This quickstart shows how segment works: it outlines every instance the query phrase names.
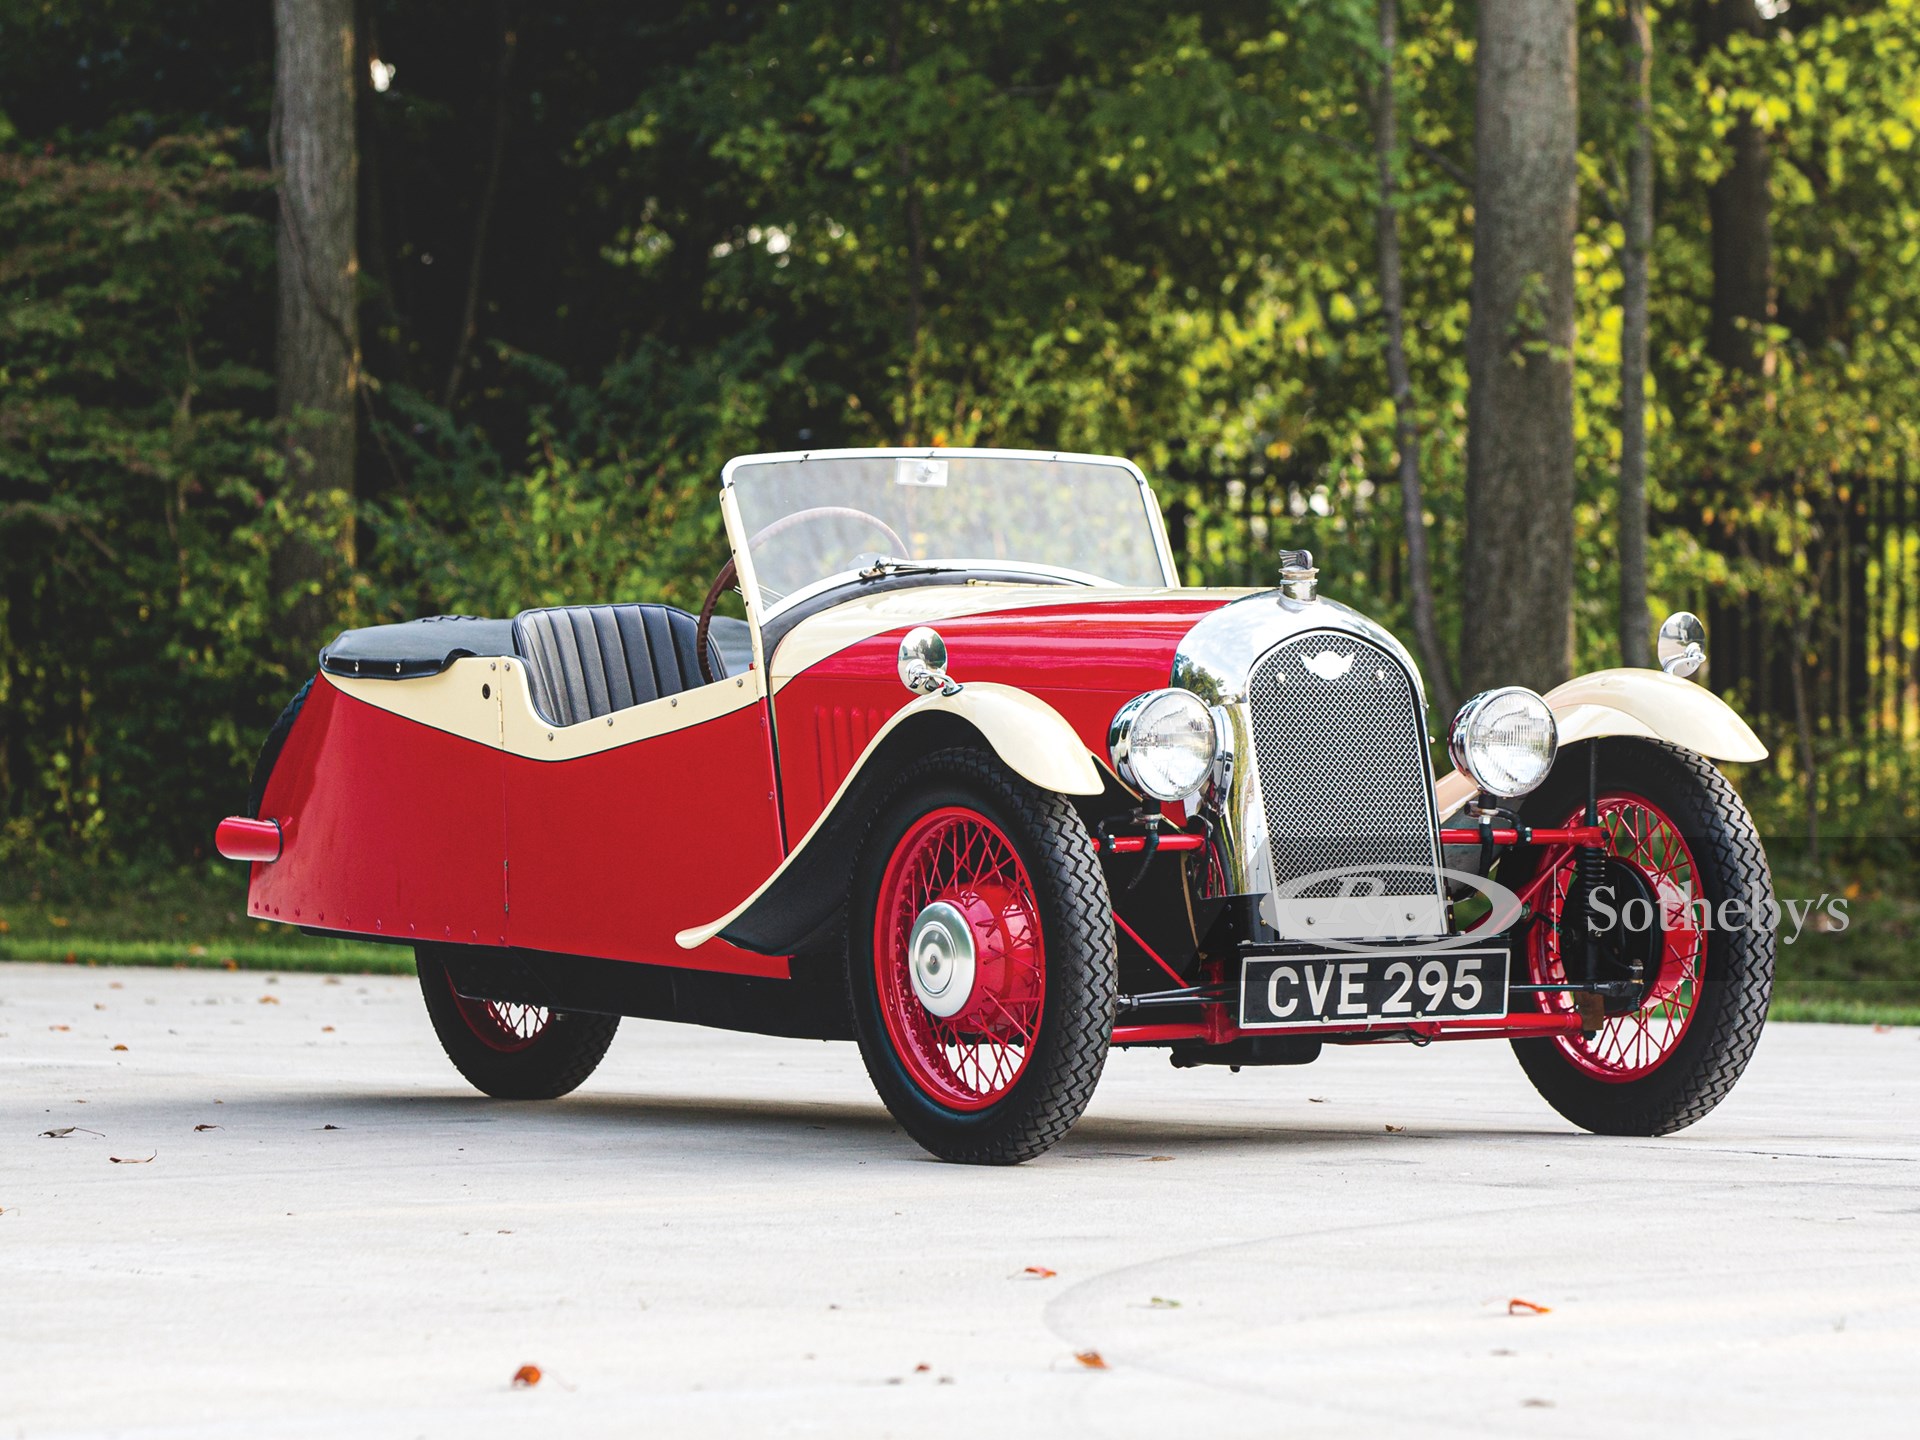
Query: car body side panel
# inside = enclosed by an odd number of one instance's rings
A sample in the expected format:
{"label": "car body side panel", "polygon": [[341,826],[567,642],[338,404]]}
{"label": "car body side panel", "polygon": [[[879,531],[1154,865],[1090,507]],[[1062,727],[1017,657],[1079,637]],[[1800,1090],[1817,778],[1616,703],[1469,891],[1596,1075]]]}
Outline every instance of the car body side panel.
{"label": "car body side panel", "polygon": [[[781,848],[765,704],[728,698],[717,685],[695,705],[664,700],[560,731],[516,714],[527,705],[523,688],[470,659],[439,676],[392,681],[317,680],[267,785],[261,816],[280,821],[285,836],[279,860],[251,866],[249,913],[266,919],[377,939],[449,941],[638,961],[743,975],[785,978],[786,959],[752,954],[718,940],[690,952],[673,944],[674,933],[733,903],[740,875],[759,877],[779,863]],[[732,707],[685,725],[682,713],[721,704]]]}
{"label": "car body side panel", "polygon": [[695,726],[553,765],[508,755],[506,775],[511,942],[517,947],[777,978],[789,974],[786,959],[756,955],[716,940],[688,951],[675,945],[675,932],[709,919],[738,900],[741,890],[780,864],[781,843],[765,705],[751,705]]}
{"label": "car body side panel", "polygon": [[[350,697],[323,674],[316,680],[263,795],[262,817],[279,820],[285,837],[279,860],[251,866],[249,911],[259,918],[381,939],[452,940],[493,945],[506,943],[504,761],[498,745],[418,724]],[[485,734],[485,713],[476,718],[476,733]]]}

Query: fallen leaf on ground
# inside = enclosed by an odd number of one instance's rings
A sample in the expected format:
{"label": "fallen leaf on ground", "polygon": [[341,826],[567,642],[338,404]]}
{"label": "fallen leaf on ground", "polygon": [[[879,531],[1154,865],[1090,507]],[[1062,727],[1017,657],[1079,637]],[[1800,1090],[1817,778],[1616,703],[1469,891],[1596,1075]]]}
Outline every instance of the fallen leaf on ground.
{"label": "fallen leaf on ground", "polygon": [[110,982],[110,989],[123,989],[124,987],[123,982],[115,981]]}
{"label": "fallen leaf on ground", "polygon": [[1551,1313],[1551,1308],[1531,1301],[1519,1298],[1513,1298],[1508,1301],[1508,1314],[1513,1315],[1520,1315],[1524,1314],[1541,1315]]}
{"label": "fallen leaf on ground", "polygon": [[1031,1265],[1024,1268],[1022,1275],[1038,1279],[1046,1279],[1053,1278],[1058,1274],[1055,1270],[1042,1266]]}
{"label": "fallen leaf on ground", "polygon": [[97,1138],[104,1138],[101,1132],[93,1131],[84,1127],[72,1126],[67,1126],[40,1132],[41,1138],[66,1138],[75,1133],[82,1133],[95,1136]]}
{"label": "fallen leaf on ground", "polygon": [[1404,1133],[1405,1127],[1400,1125],[1386,1124],[1384,1128],[1386,1132],[1395,1134]]}
{"label": "fallen leaf on ground", "polygon": [[327,985],[338,985],[342,983],[338,977],[329,975],[325,977],[323,983]]}
{"label": "fallen leaf on ground", "polygon": [[157,1156],[157,1151],[147,1157],[129,1157],[109,1156],[111,1163],[120,1164],[142,1164],[151,1163]]}
{"label": "fallen leaf on ground", "polygon": [[64,1024],[56,1024],[49,1027],[50,1031],[63,1032],[70,1031],[70,1025]]}
{"label": "fallen leaf on ground", "polygon": [[1158,1309],[1172,1309],[1181,1307],[1181,1302],[1164,1297],[1154,1296],[1149,1303],[1149,1308]]}
{"label": "fallen leaf on ground", "polygon": [[1077,1352],[1074,1357],[1083,1367],[1102,1370],[1110,1368],[1100,1352],[1093,1350]]}
{"label": "fallen leaf on ground", "polygon": [[919,1363],[914,1368],[914,1373],[929,1373],[932,1367],[926,1363]]}
{"label": "fallen leaf on ground", "polygon": [[515,1388],[530,1388],[539,1384],[542,1378],[542,1372],[538,1366],[532,1365],[523,1365],[514,1373],[511,1383]]}
{"label": "fallen leaf on ground", "polygon": [[225,958],[222,962],[223,968],[228,971],[236,971],[239,969],[238,962],[232,958]]}
{"label": "fallen leaf on ground", "polygon": [[1554,1402],[1550,1400],[1537,1398],[1530,1398],[1523,1401],[1523,1408],[1554,1408]]}
{"label": "fallen leaf on ground", "polygon": [[328,1025],[321,1027],[321,1033],[335,1033],[335,1027],[331,1025]]}
{"label": "fallen leaf on ground", "polygon": [[113,1051],[118,1052],[123,1052],[128,1051],[128,1047],[124,1044],[115,1044],[112,1048]]}
{"label": "fallen leaf on ground", "polygon": [[220,1129],[224,1128],[216,1124],[208,1123],[195,1124],[194,1129],[196,1133]]}
{"label": "fallen leaf on ground", "polygon": [[1873,1033],[1890,1033],[1895,1027],[1882,1023],[1875,1023],[1873,1027]]}
{"label": "fallen leaf on ground", "polygon": [[281,1003],[280,999],[276,996],[270,995],[262,995],[257,1003],[265,1005],[277,1005]]}
{"label": "fallen leaf on ground", "polygon": [[1309,1103],[1322,1104],[1328,1103],[1326,1097],[1308,1097]]}
{"label": "fallen leaf on ground", "polygon": [[94,1008],[98,1011],[104,1011],[106,1007],[103,1002],[94,1002]]}
{"label": "fallen leaf on ground", "polygon": [[1146,1157],[1148,1163],[1172,1161],[1174,1157],[1170,1155],[1154,1155]]}

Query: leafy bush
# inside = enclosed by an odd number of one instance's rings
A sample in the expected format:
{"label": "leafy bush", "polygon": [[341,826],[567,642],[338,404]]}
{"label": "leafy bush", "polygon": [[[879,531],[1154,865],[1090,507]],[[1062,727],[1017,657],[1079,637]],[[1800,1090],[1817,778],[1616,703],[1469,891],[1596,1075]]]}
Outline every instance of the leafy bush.
{"label": "leafy bush", "polygon": [[277,523],[265,502],[274,474],[271,378],[248,343],[222,327],[236,304],[270,305],[268,177],[233,163],[221,135],[187,135],[89,157],[0,153],[0,543],[8,556],[0,589],[0,787],[6,856],[189,853],[202,837],[209,792],[232,794],[253,748],[269,690],[285,687],[267,633],[266,557]]}

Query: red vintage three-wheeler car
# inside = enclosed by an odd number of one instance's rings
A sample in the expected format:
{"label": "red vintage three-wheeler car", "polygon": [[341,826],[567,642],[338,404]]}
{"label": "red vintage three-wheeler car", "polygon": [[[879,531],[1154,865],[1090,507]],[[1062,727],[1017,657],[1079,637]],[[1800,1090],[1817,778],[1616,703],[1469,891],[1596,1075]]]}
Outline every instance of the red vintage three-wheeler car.
{"label": "red vintage three-wheeler car", "polygon": [[[757,454],[727,465],[719,496],[733,552],[698,615],[643,601],[529,610],[511,620],[445,616],[342,633],[266,739],[246,813],[218,827],[221,853],[251,862],[250,913],[313,931],[411,945],[428,1011],[453,1063],[483,1092],[508,1098],[558,1097],[593,1072],[623,1015],[857,1042],[877,1090],[907,1132],[939,1157],[1020,1162],[1058,1141],[1086,1106],[1111,1045],[1165,1047],[1175,1066],[1300,1064],[1331,1044],[1508,1038],[1541,1094],[1575,1124],[1606,1133],[1663,1134],[1703,1116],[1735,1083],[1764,1021],[1774,962],[1769,869],[1746,809],[1712,761],[1755,761],[1766,752],[1733,711],[1685,677],[1702,659],[1696,620],[1678,615],[1662,632],[1668,672],[1606,670],[1540,695],[1514,686],[1473,697],[1450,724],[1452,771],[1435,781],[1421,674],[1393,634],[1319,592],[1309,555],[1284,552],[1272,590],[1183,588],[1151,489],[1127,461],[1071,454],[918,449]],[[737,586],[745,621],[715,615]],[[1728,925],[1729,901],[1758,918]]]}

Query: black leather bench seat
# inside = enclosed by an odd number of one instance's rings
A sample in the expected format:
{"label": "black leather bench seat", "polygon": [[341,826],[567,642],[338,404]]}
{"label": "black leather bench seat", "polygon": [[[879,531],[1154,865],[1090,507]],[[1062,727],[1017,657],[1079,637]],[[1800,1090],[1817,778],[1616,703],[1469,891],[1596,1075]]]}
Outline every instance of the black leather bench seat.
{"label": "black leather bench seat", "polygon": [[[349,677],[400,680],[436,675],[464,657],[520,657],[525,661],[535,708],[551,725],[570,725],[706,684],[697,664],[694,616],[662,604],[632,603],[527,610],[513,620],[447,615],[344,631],[321,652],[320,665],[327,673]],[[708,642],[711,670],[716,679],[744,672],[751,663],[751,641],[745,621],[716,616]]]}
{"label": "black leather bench seat", "polygon": [[[513,622],[514,649],[526,661],[534,706],[543,718],[556,725],[571,725],[698,687],[706,683],[700,672],[695,645],[696,619],[684,611],[661,604],[616,604],[539,609],[522,612]],[[727,673],[711,636],[707,642],[712,673],[717,677]]]}

